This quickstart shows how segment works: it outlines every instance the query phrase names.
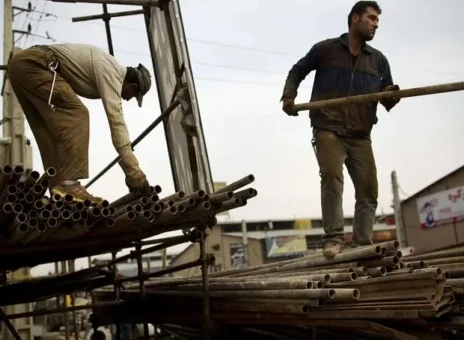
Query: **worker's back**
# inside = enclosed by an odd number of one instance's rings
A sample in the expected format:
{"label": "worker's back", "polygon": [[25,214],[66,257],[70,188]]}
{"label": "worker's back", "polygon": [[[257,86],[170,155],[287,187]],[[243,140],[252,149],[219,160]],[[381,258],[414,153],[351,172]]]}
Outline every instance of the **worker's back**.
{"label": "worker's back", "polygon": [[126,67],[119,64],[115,58],[105,51],[95,46],[86,44],[54,44],[48,46],[54,53],[58,59],[59,63],[59,73],[68,83],[79,96],[91,99],[96,99],[101,98],[98,83],[105,79],[101,77],[104,74],[106,79],[112,79],[111,84],[107,85],[122,88],[123,81],[126,73]]}

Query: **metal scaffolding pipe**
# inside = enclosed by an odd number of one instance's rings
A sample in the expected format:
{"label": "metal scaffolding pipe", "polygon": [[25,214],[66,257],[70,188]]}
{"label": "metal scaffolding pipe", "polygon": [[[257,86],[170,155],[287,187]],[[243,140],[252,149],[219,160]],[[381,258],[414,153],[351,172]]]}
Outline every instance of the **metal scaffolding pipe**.
{"label": "metal scaffolding pipe", "polygon": [[296,104],[294,108],[296,112],[307,110],[316,110],[325,108],[370,102],[377,102],[384,99],[397,98],[403,98],[427,95],[451,92],[464,90],[464,82],[457,82],[453,83],[449,83],[401,90],[380,92],[333,99],[310,102],[308,103]]}
{"label": "metal scaffolding pipe", "polygon": [[72,18],[72,22],[82,22],[92,20],[96,20],[101,19],[103,20],[108,17],[111,18],[128,16],[135,15],[144,14],[146,10],[135,10],[133,11],[125,11],[121,12],[111,13],[102,14],[77,17]]}
{"label": "metal scaffolding pipe", "polygon": [[155,7],[159,7],[161,1],[157,0],[49,0],[47,1],[66,3],[82,3],[101,4],[105,4],[110,5],[108,4],[117,5],[129,5],[140,6]]}

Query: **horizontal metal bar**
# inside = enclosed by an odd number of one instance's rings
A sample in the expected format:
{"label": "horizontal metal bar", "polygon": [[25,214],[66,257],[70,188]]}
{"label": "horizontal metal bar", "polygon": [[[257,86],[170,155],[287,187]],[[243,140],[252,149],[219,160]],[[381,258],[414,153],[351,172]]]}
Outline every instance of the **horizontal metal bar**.
{"label": "horizontal metal bar", "polygon": [[454,83],[448,83],[423,87],[392,91],[388,91],[354,96],[318,101],[294,105],[295,111],[314,110],[331,107],[379,101],[384,99],[395,98],[402,98],[419,96],[464,90],[464,82],[458,82]]}
{"label": "horizontal metal bar", "polygon": [[[167,118],[174,109],[180,104],[179,100],[174,100],[172,104],[148,127],[131,143],[131,147],[133,148],[144,138],[158,125],[166,118]],[[91,180],[85,185],[85,188],[88,188],[100,178],[116,164],[120,160],[120,156],[117,156],[113,161]]]}
{"label": "horizontal metal bar", "polygon": [[103,19],[103,20],[108,17],[111,18],[129,16],[134,15],[145,14],[145,10],[135,10],[133,11],[127,11],[112,13],[93,15],[86,16],[80,17],[76,17],[72,18],[72,22],[80,22],[94,20]]}
{"label": "horizontal metal bar", "polygon": [[59,314],[64,312],[75,311],[90,309],[100,307],[115,306],[122,303],[118,301],[110,302],[102,302],[93,304],[83,305],[68,307],[64,307],[49,309],[38,309],[31,312],[27,312],[12,314],[7,317],[11,320],[14,319],[26,318],[30,317],[48,315],[55,314]]}
{"label": "horizontal metal bar", "polygon": [[0,65],[0,70],[5,71],[7,70],[7,65]]}
{"label": "horizontal metal bar", "polygon": [[126,5],[133,5],[138,6],[136,5],[151,7],[159,7],[160,5],[160,1],[158,0],[49,0],[47,1],[66,3],[84,3],[103,4]]}

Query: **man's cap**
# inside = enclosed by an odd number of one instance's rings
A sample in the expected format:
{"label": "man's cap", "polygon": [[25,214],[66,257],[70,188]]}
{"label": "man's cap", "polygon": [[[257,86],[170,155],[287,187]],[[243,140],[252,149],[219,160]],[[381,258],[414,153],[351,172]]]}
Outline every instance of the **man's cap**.
{"label": "man's cap", "polygon": [[139,87],[139,93],[137,96],[137,100],[139,107],[142,107],[143,96],[150,90],[151,86],[151,75],[149,71],[146,67],[141,64],[139,64],[137,68],[135,70],[137,74],[138,83]]}

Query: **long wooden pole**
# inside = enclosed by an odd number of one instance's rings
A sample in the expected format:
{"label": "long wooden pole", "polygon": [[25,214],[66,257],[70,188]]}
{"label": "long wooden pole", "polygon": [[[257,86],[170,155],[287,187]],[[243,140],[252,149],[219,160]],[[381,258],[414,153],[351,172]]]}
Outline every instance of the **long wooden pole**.
{"label": "long wooden pole", "polygon": [[448,83],[423,87],[413,88],[401,90],[381,92],[361,95],[325,100],[311,102],[307,103],[297,104],[295,106],[295,111],[314,110],[337,106],[370,102],[374,102],[389,98],[402,98],[419,96],[464,90],[464,82],[457,82],[453,83]]}

